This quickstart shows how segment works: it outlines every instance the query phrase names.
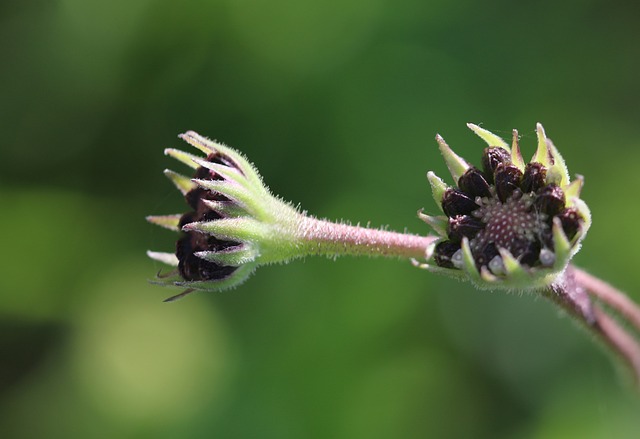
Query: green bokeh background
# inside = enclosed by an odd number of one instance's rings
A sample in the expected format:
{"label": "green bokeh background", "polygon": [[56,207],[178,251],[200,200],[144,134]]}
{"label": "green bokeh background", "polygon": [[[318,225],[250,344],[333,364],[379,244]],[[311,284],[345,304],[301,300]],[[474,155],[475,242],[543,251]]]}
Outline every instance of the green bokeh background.
{"label": "green bokeh background", "polygon": [[0,437],[255,438],[639,438],[640,404],[628,381],[601,347],[549,304],[530,295],[489,293],[417,270],[406,262],[362,259],[316,259],[260,269],[246,284],[231,292],[195,295],[171,305],[160,302],[173,292],[146,283],[161,267],[144,256],[145,249],[172,250],[175,235],[144,222],[144,215],[182,212],[185,203],[160,172],[166,167],[183,169],[162,154],[163,147],[184,147],[175,135],[190,128],[242,150],[257,164],[271,190],[316,215],[425,234],[429,229],[414,214],[421,207],[436,211],[425,176],[428,170],[446,174],[433,137],[438,132],[461,154],[478,162],[483,144],[464,125],[473,121],[507,137],[518,127],[526,154],[533,153],[535,123],[541,121],[575,173],[586,175],[585,196],[595,220],[577,263],[640,298],[637,286],[638,200],[632,189],[640,182],[640,34],[638,6],[632,1],[569,1],[269,0],[170,1],[166,0],[30,0],[0,4],[0,230]]}

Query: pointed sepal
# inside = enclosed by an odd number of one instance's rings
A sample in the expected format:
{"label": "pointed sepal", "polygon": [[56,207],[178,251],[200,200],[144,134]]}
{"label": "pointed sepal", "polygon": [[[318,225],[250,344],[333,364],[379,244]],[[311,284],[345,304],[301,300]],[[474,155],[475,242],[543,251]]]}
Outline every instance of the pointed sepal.
{"label": "pointed sepal", "polygon": [[193,131],[188,131],[178,136],[178,137],[207,154],[216,152],[224,156],[226,160],[235,165],[246,177],[250,181],[257,186],[263,186],[262,179],[253,165],[249,162],[247,158],[233,149],[204,137]]}
{"label": "pointed sepal", "polygon": [[236,246],[230,247],[217,251],[202,251],[193,253],[198,257],[222,266],[230,266],[237,267],[248,263],[254,261],[259,254],[255,248],[247,244],[244,244]]}
{"label": "pointed sepal", "polygon": [[243,174],[236,169],[218,163],[212,162],[198,158],[194,158],[193,161],[200,166],[210,170],[224,179],[224,180],[238,184],[239,184],[247,188],[251,187],[244,178]]}
{"label": "pointed sepal", "polygon": [[177,160],[195,170],[198,166],[194,161],[194,159],[198,159],[199,157],[189,153],[179,150],[171,148],[166,148],[164,151],[165,155],[167,155]]}
{"label": "pointed sepal", "polygon": [[417,214],[419,218],[432,227],[432,229],[442,237],[446,237],[447,235],[448,218],[445,216],[432,216],[425,214],[422,208]]}
{"label": "pointed sepal", "polygon": [[499,247],[498,250],[502,259],[503,264],[506,275],[510,281],[521,282],[526,279],[528,275],[525,269],[520,263],[512,254],[509,250],[501,247]]}
{"label": "pointed sepal", "polygon": [[552,228],[553,240],[555,257],[556,257],[554,268],[558,270],[562,270],[569,260],[571,256],[572,246],[563,229],[562,224],[559,218],[554,218]]}
{"label": "pointed sepal", "polygon": [[218,239],[223,240],[244,242],[259,241],[268,235],[263,224],[254,219],[246,217],[247,218],[224,218],[211,221],[201,221],[189,223],[183,226],[183,232],[195,231],[212,235]]}
{"label": "pointed sepal", "polygon": [[192,190],[196,188],[196,184],[188,177],[168,169],[163,172],[174,184],[180,191],[184,195],[185,195]]}
{"label": "pointed sepal", "polygon": [[512,135],[512,141],[511,156],[512,164],[518,168],[523,173],[525,169],[525,165],[524,161],[519,144],[519,136],[518,131],[514,128]]}
{"label": "pointed sepal", "polygon": [[172,215],[148,216],[144,219],[151,223],[173,231],[180,231],[179,227],[179,223],[182,216],[181,214],[176,214]]}
{"label": "pointed sepal", "polygon": [[432,191],[432,195],[434,200],[441,211],[442,211],[442,203],[444,194],[449,187],[446,183],[433,172],[429,171],[427,175]]}
{"label": "pointed sepal", "polygon": [[176,281],[172,283],[172,286],[177,286],[202,291],[218,291],[236,287],[246,281],[247,278],[251,276],[257,267],[257,263],[249,263],[239,267],[228,275],[222,278],[213,280],[201,281]]}
{"label": "pointed sepal", "polygon": [[244,187],[236,183],[223,180],[210,180],[192,179],[192,182],[201,187],[220,194],[231,199],[243,208],[255,213],[261,210],[258,202],[250,191]]}
{"label": "pointed sepal", "polygon": [[552,159],[553,163],[548,170],[548,181],[549,183],[553,182],[562,187],[564,187],[570,184],[570,178],[567,166],[563,158],[551,140],[547,139],[547,144],[549,149],[549,153]]}
{"label": "pointed sepal", "polygon": [[531,161],[536,162],[543,164],[547,168],[551,166],[548,145],[548,141],[543,127],[539,122],[536,126],[536,131],[538,142],[537,149]]}
{"label": "pointed sepal", "polygon": [[436,135],[436,140],[439,146],[439,148],[453,179],[456,184],[460,178],[471,166],[461,157],[456,154],[448,145],[440,135]]}
{"label": "pointed sepal", "polygon": [[467,123],[467,127],[471,129],[478,136],[487,143],[488,146],[497,146],[503,148],[509,152],[511,151],[509,146],[503,139],[491,132],[476,125],[472,123]]}
{"label": "pointed sepal", "polygon": [[573,199],[579,199],[582,188],[584,184],[584,177],[581,175],[577,175],[575,180],[565,187],[564,191],[567,203],[567,207],[573,206]]}
{"label": "pointed sepal", "polygon": [[235,202],[231,201],[224,201],[203,199],[201,200],[208,208],[217,213],[222,217],[226,218],[231,217],[236,217],[247,216],[249,213]]}
{"label": "pointed sepal", "polygon": [[171,253],[150,251],[151,250],[147,251],[147,256],[152,259],[170,266],[177,267],[179,262],[175,254]]}
{"label": "pointed sepal", "polygon": [[471,281],[479,285],[482,279],[478,270],[476,266],[474,257],[473,256],[468,237],[463,237],[461,246],[462,258],[462,268],[469,277]]}

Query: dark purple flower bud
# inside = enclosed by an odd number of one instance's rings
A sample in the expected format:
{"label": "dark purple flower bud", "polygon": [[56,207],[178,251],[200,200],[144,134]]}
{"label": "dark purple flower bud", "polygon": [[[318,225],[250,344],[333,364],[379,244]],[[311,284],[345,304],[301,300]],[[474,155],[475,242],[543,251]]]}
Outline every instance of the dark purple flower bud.
{"label": "dark purple flower bud", "polygon": [[545,185],[546,174],[547,170],[541,163],[533,162],[526,165],[521,186],[522,191],[525,193],[535,192]]}
{"label": "dark purple flower bud", "polygon": [[434,258],[437,265],[441,267],[450,268],[455,268],[451,260],[453,254],[457,252],[460,248],[460,244],[456,244],[450,241],[442,241],[436,245],[434,254]]}
{"label": "dark purple flower bud", "polygon": [[459,179],[458,186],[461,190],[469,195],[474,199],[478,196],[481,197],[490,197],[491,193],[489,189],[489,185],[485,177],[481,171],[474,167],[470,167]]}
{"label": "dark purple flower bud", "polygon": [[514,240],[510,248],[512,255],[520,261],[520,263],[531,267],[538,262],[541,248],[541,244],[537,241],[532,241],[523,238],[519,238]]}
{"label": "dark purple flower bud", "polygon": [[[181,276],[186,280],[210,280],[221,279],[231,274],[237,267],[222,266],[213,262],[197,257],[194,253],[207,250],[213,250],[221,246],[222,248],[226,245],[224,241],[219,241],[214,238],[208,236],[197,232],[188,232],[177,241],[176,248],[176,255],[179,261],[178,268]],[[210,243],[212,239],[217,242]],[[236,245],[236,243],[231,244]]]}
{"label": "dark purple flower bud", "polygon": [[474,254],[474,258],[477,266],[479,268],[483,266],[487,266],[494,257],[499,255],[499,252],[495,243],[491,242],[486,245],[479,251]]}
{"label": "dark purple flower bud", "polygon": [[561,188],[554,184],[550,184],[540,189],[537,193],[535,201],[535,206],[537,211],[546,214],[551,218],[561,212],[565,207],[565,195]]}
{"label": "dark purple flower bud", "polygon": [[482,162],[483,170],[487,180],[490,184],[494,182],[494,176],[497,166],[502,163],[511,164],[511,156],[509,152],[503,148],[499,147],[488,147],[483,150]]}
{"label": "dark purple flower bud", "polygon": [[460,190],[454,189],[447,189],[443,196],[442,205],[444,213],[449,217],[454,217],[458,215],[466,215],[471,213],[471,212],[479,207],[474,200]]}
{"label": "dark purple flower bud", "polygon": [[564,210],[557,215],[560,220],[562,224],[563,230],[566,235],[568,239],[573,239],[576,234],[579,230],[581,225],[582,218],[576,208],[571,207]]}
{"label": "dark purple flower bud", "polygon": [[502,163],[497,166],[495,174],[495,184],[498,197],[504,203],[514,192],[514,191],[519,189],[523,174],[516,166]]}
{"label": "dark purple flower bud", "polygon": [[449,219],[447,231],[449,239],[455,242],[460,242],[464,236],[470,239],[474,238],[480,230],[481,230],[486,226],[483,222],[469,215],[460,215]]}

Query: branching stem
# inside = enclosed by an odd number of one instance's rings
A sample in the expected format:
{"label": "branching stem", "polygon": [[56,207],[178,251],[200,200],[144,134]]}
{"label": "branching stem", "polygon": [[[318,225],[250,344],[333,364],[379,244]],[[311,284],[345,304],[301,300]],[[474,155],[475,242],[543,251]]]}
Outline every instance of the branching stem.
{"label": "branching stem", "polygon": [[617,312],[631,324],[634,326],[637,331],[640,331],[640,307],[626,295],[609,284],[574,266],[573,270],[576,282],[584,288],[595,297],[608,306]]}
{"label": "branching stem", "polygon": [[[543,295],[550,299],[557,304],[595,335],[621,359],[629,368],[633,376],[636,385],[640,387],[640,343],[622,325],[591,301],[588,293],[592,287],[601,292],[600,287],[608,285],[602,281],[570,265],[563,276],[549,288],[543,291]],[[614,290],[615,294],[604,294],[604,302],[611,305],[611,297],[615,297],[617,306],[621,304],[626,304],[625,311],[638,307],[620,291]],[[628,318],[629,313],[620,311],[621,316]]]}

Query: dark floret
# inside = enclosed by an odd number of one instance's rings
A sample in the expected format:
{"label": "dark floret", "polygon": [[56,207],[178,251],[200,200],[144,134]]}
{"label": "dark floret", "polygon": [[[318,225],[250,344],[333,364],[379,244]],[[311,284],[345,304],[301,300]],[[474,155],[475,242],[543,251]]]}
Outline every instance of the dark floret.
{"label": "dark floret", "polygon": [[467,215],[479,207],[468,195],[461,191],[456,189],[447,189],[444,194],[442,203],[443,211],[447,216],[452,217],[459,215]]}
{"label": "dark floret", "polygon": [[502,163],[497,166],[495,174],[495,184],[498,197],[503,203],[517,190],[519,190],[523,174],[516,166]]}
{"label": "dark floret", "polygon": [[492,184],[494,181],[494,176],[497,166],[502,163],[507,164],[511,164],[511,156],[509,152],[503,148],[494,146],[495,147],[488,147],[484,149],[482,159],[482,167],[488,183]]}
{"label": "dark floret", "polygon": [[537,192],[535,200],[535,206],[538,212],[544,213],[550,218],[561,212],[565,206],[565,195],[561,188],[554,184],[550,184],[542,188]]}
{"label": "dark floret", "polygon": [[460,244],[454,243],[450,241],[442,241],[436,245],[434,254],[434,258],[437,265],[441,267],[450,268],[455,268],[451,260],[454,253],[460,249]]}
{"label": "dark floret", "polygon": [[512,245],[510,250],[513,256],[521,262],[519,263],[526,265],[531,266],[535,265],[539,258],[541,247],[540,242],[536,240],[532,241],[527,239],[522,238],[515,241]]}
{"label": "dark floret", "polygon": [[490,197],[491,194],[488,182],[482,172],[476,168],[472,167],[465,172],[459,179],[458,183],[458,187],[464,192],[474,199],[478,196],[481,197]]}
{"label": "dark floret", "polygon": [[474,253],[474,259],[478,268],[488,265],[488,264],[494,257],[499,255],[499,252],[494,242],[490,242],[481,249]]}
{"label": "dark floret", "polygon": [[571,207],[564,210],[561,213],[557,215],[561,222],[563,230],[566,235],[568,239],[573,239],[578,231],[579,231],[582,219],[579,213],[576,208]]}
{"label": "dark floret", "polygon": [[[235,271],[236,267],[222,266],[213,262],[204,260],[196,256],[195,252],[206,251],[218,251],[238,245],[238,242],[220,240],[212,236],[193,231],[183,233],[183,234],[176,244],[176,255],[179,261],[178,268],[181,276],[186,280],[209,280],[222,279]],[[228,201],[228,198],[218,193],[197,186],[185,195],[185,200],[193,210],[184,214],[179,221],[180,229],[186,224],[199,221],[209,221],[221,218],[220,214],[210,209],[202,200]],[[219,180],[222,178],[214,172],[204,167],[198,167],[194,174],[194,178],[206,180]],[[221,157],[216,154],[211,154],[207,157],[207,161],[224,164]]]}
{"label": "dark floret", "polygon": [[466,237],[470,239],[474,238],[480,230],[481,230],[486,226],[483,222],[469,215],[460,215],[449,219],[449,222],[447,231],[449,239],[456,242],[460,242],[463,237]]}
{"label": "dark floret", "polygon": [[522,191],[525,193],[536,192],[545,185],[546,174],[547,170],[541,163],[534,162],[526,165],[521,186]]}

